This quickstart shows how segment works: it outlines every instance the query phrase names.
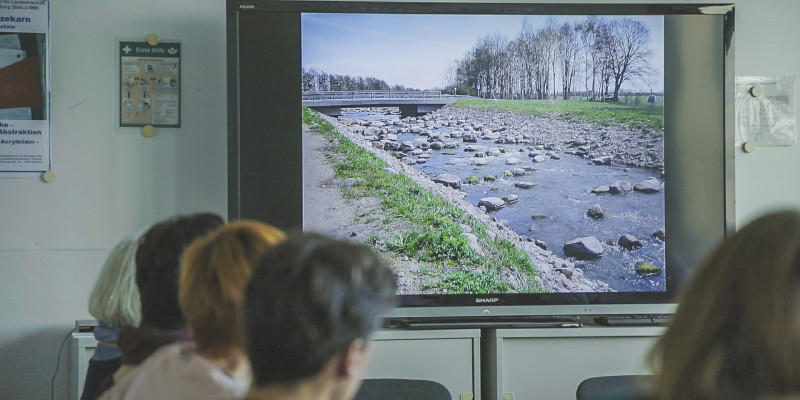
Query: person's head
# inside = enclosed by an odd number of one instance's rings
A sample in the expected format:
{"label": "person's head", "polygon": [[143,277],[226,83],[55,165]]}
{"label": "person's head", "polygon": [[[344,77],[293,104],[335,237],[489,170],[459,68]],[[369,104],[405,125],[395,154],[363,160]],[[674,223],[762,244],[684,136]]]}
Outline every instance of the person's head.
{"label": "person's head", "polygon": [[253,384],[254,388],[275,387],[292,387],[326,374],[332,378],[338,398],[350,398],[360,382],[360,375],[367,358],[366,343],[372,332],[377,328],[382,316],[394,305],[395,283],[393,273],[379,257],[365,246],[312,233],[292,235],[283,243],[267,251],[257,264],[247,291],[244,317],[246,346],[253,370]]}
{"label": "person's head", "polygon": [[224,220],[218,214],[208,213],[197,213],[190,215],[173,217],[154,225],[143,235],[136,253],[136,281],[140,294],[142,318],[140,325],[165,330],[185,329],[185,320],[178,301],[178,287],[179,263],[185,249],[193,240],[210,232],[224,224]]}
{"label": "person's head", "polygon": [[125,237],[112,249],[107,258],[89,298],[89,311],[92,316],[105,325],[111,327],[134,326],[138,325],[141,317],[140,294],[135,282],[135,255],[138,246],[139,234],[137,233]]}
{"label": "person's head", "polygon": [[699,267],[679,299],[678,307],[666,332],[653,349],[651,361],[658,376],[657,393],[659,399],[695,399],[754,398],[767,393],[800,392],[800,251],[800,214],[792,210],[765,215],[751,222],[724,241]]}
{"label": "person's head", "polygon": [[187,249],[181,262],[179,287],[179,300],[193,338],[199,351],[222,356],[232,349],[243,349],[243,340],[241,332],[241,315],[246,286],[251,274],[252,265],[268,248],[277,244],[284,240],[285,236],[281,230],[261,222],[251,221],[238,221],[225,225],[208,235],[194,241]]}

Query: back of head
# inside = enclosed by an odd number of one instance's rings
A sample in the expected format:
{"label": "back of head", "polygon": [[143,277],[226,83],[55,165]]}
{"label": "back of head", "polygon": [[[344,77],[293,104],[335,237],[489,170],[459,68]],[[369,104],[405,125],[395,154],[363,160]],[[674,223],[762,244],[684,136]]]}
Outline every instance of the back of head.
{"label": "back of head", "polygon": [[185,320],[178,301],[178,287],[179,263],[183,253],[188,244],[224,224],[224,220],[218,215],[211,213],[198,213],[190,215],[173,217],[152,226],[142,237],[136,255],[136,282],[140,292],[142,312],[141,325],[166,330],[176,330],[185,328]]}
{"label": "back of head", "polygon": [[190,330],[199,350],[209,353],[224,356],[230,349],[243,348],[243,339],[240,331],[242,306],[244,302],[244,293],[251,274],[252,265],[269,248],[283,241],[285,237],[284,233],[275,227],[257,221],[238,221],[223,226],[212,233],[193,242],[186,251],[181,262],[179,300]]}
{"label": "back of head", "polygon": [[292,384],[318,374],[329,360],[359,338],[366,339],[376,329],[380,319],[394,304],[395,283],[393,274],[377,255],[364,246],[311,233],[292,236],[285,242],[269,250],[259,261],[248,286],[245,309],[245,333],[247,350],[252,365],[254,385],[260,387],[275,384]]}
{"label": "back of head", "polygon": [[111,327],[134,326],[138,325],[141,315],[141,309],[139,292],[135,282],[135,255],[138,247],[139,233],[124,237],[110,252],[95,284],[89,299],[89,311],[92,316],[107,326]]}
{"label": "back of head", "polygon": [[800,214],[792,210],[765,215],[753,221],[724,241],[698,268],[679,300],[679,305],[667,331],[659,341],[651,354],[651,361],[659,374],[658,399],[755,398],[765,393],[785,393],[800,390],[800,312],[798,298],[800,286]]}

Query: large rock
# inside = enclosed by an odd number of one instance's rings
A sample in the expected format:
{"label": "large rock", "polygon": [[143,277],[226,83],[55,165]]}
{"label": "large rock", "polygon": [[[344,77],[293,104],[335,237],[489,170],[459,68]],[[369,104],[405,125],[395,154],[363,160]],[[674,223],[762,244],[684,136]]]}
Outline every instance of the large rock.
{"label": "large rock", "polygon": [[486,210],[491,211],[498,210],[505,207],[505,203],[502,198],[494,197],[488,197],[484,198],[481,198],[477,206],[482,206],[486,208]]}
{"label": "large rock", "polygon": [[470,152],[483,153],[486,151],[486,147],[477,145],[469,145],[464,148],[465,153],[466,152]]}
{"label": "large rock", "polygon": [[514,183],[514,186],[521,189],[528,189],[532,188],[537,185],[536,184],[532,182],[524,181],[522,181]]}
{"label": "large rock", "polygon": [[597,157],[591,160],[596,165],[610,165],[613,158],[609,155],[602,155],[604,156]]}
{"label": "large rock", "polygon": [[598,194],[602,194],[609,193],[610,189],[611,188],[607,185],[601,185],[597,187],[596,187],[591,190],[591,193]]}
{"label": "large rock", "polygon": [[476,253],[482,256],[484,256],[485,255],[479,243],[477,236],[472,233],[466,232],[463,234],[467,237],[468,243],[471,249]]}
{"label": "large rock", "polygon": [[623,248],[627,250],[631,250],[642,247],[642,243],[634,236],[630,234],[623,234],[618,240],[618,245]]}
{"label": "large rock", "polygon": [[643,276],[653,276],[660,275],[663,270],[662,268],[646,262],[642,262],[635,267],[635,271],[638,275]]}
{"label": "large rock", "polygon": [[521,163],[521,159],[515,157],[511,157],[505,160],[505,162],[506,165],[515,165]]}
{"label": "large rock", "polygon": [[599,258],[604,252],[602,245],[598,239],[592,235],[588,237],[583,237],[574,239],[564,244],[563,248],[565,256],[572,257],[583,260],[589,260]]}
{"label": "large rock", "polygon": [[446,186],[456,189],[460,189],[462,183],[461,178],[455,175],[451,174],[440,174],[433,178],[433,182],[443,184]]}
{"label": "large rock", "polygon": [[591,208],[587,210],[586,214],[591,218],[597,220],[603,219],[604,215],[604,212],[599,204],[594,204]]}
{"label": "large rock", "polygon": [[410,157],[403,157],[400,161],[407,165],[413,165],[417,164],[417,161],[414,159]]}
{"label": "large rock", "polygon": [[618,180],[614,184],[610,186],[610,193],[615,194],[619,194],[632,191],[632,185],[630,181],[624,180]]}
{"label": "large rock", "polygon": [[655,193],[661,191],[661,182],[656,178],[652,177],[636,184],[633,188],[634,191],[645,193]]}
{"label": "large rock", "polygon": [[532,162],[539,163],[543,162],[547,159],[543,156],[541,155],[537,155],[532,158]]}
{"label": "large rock", "polygon": [[503,200],[508,204],[514,204],[518,202],[519,200],[519,196],[515,194],[509,194],[505,196],[504,195]]}

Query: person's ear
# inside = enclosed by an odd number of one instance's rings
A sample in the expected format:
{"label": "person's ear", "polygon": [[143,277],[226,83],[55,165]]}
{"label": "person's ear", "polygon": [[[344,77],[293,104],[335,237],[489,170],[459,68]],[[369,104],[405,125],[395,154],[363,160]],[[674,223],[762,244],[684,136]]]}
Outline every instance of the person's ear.
{"label": "person's ear", "polygon": [[367,361],[368,355],[367,343],[363,339],[359,338],[354,340],[339,354],[336,369],[337,377],[342,378],[348,378],[359,377],[361,374]]}

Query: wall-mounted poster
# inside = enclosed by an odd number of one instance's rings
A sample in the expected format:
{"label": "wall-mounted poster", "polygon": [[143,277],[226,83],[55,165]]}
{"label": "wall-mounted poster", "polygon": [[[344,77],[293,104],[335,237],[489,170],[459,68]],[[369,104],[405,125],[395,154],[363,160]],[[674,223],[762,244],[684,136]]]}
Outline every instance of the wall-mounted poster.
{"label": "wall-mounted poster", "polygon": [[181,72],[181,43],[173,42],[162,42],[156,45],[151,45],[146,42],[119,41],[120,69],[119,127],[139,127],[147,125],[177,128],[181,127],[181,106],[180,102]]}
{"label": "wall-mounted poster", "polygon": [[38,173],[50,170],[49,81],[47,53],[47,39],[49,28],[49,2],[30,0],[0,0],[0,94],[0,166],[0,172],[7,176],[13,176],[17,173]]}

